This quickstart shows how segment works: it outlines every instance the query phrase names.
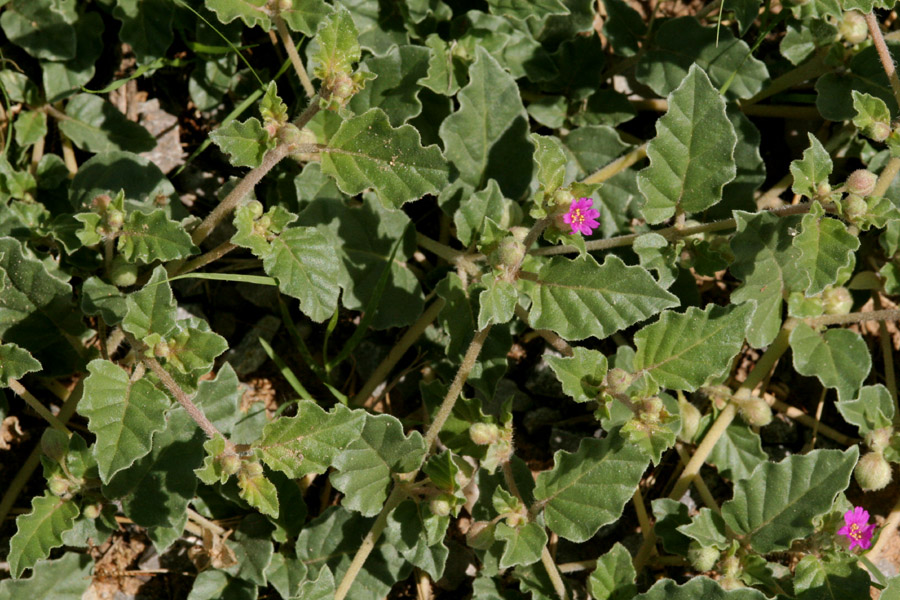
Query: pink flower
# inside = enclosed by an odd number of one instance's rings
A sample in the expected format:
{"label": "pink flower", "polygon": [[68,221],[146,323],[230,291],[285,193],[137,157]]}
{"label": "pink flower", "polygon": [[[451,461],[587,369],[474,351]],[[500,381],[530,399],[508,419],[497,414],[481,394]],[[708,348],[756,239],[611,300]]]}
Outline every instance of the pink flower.
{"label": "pink flower", "polygon": [[568,212],[563,217],[564,222],[571,226],[570,236],[579,233],[585,236],[590,236],[594,229],[599,228],[599,222],[596,220],[600,213],[597,209],[592,208],[593,202],[591,198],[583,197],[573,201]]}
{"label": "pink flower", "polygon": [[871,545],[871,539],[876,528],[875,524],[868,525],[868,521],[870,516],[868,512],[861,507],[856,507],[844,513],[845,526],[838,530],[837,534],[847,537],[850,541],[849,549],[852,550],[855,546],[859,546],[863,550],[868,549]]}

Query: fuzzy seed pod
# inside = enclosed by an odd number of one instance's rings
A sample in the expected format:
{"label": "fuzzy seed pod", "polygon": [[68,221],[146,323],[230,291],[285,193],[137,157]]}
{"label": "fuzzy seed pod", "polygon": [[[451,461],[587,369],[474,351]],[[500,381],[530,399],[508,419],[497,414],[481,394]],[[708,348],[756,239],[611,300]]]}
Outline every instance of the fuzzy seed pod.
{"label": "fuzzy seed pod", "polygon": [[608,371],[606,377],[606,387],[608,392],[613,395],[626,393],[625,392],[632,382],[634,378],[633,374],[629,373],[621,368],[613,368]]}
{"label": "fuzzy seed pod", "polygon": [[701,416],[700,411],[691,403],[685,400],[679,403],[681,414],[682,427],[678,438],[686,442],[692,440],[698,429]]}
{"label": "fuzzy seed pod", "polygon": [[856,194],[864,197],[869,195],[874,191],[877,180],[877,176],[873,173],[865,169],[859,169],[850,174],[846,182],[847,188],[850,194]]}
{"label": "fuzzy seed pod", "polygon": [[868,36],[868,29],[865,21],[865,17],[859,12],[851,10],[844,13],[843,17],[839,25],[839,33],[844,40],[853,45],[858,44],[866,40]]}
{"label": "fuzzy seed pod", "polygon": [[864,199],[860,196],[855,194],[850,194],[843,198],[841,202],[841,206],[844,216],[851,220],[855,220],[864,217],[868,211],[868,206]]}
{"label": "fuzzy seed pod", "polygon": [[865,441],[868,447],[874,452],[881,452],[889,446],[895,430],[891,427],[885,427],[869,431],[865,437]]}
{"label": "fuzzy seed pod", "polygon": [[496,261],[498,266],[511,268],[516,265],[524,258],[526,251],[524,245],[513,237],[506,237],[501,241],[497,250]]}
{"label": "fuzzy seed pod", "polygon": [[106,222],[111,230],[118,230],[123,226],[124,222],[124,214],[120,210],[116,209],[109,209],[106,214]]}
{"label": "fuzzy seed pod", "polygon": [[890,136],[892,129],[890,123],[882,122],[877,122],[872,125],[870,137],[873,141],[879,142],[883,142]]}
{"label": "fuzzy seed pod", "polygon": [[470,439],[477,445],[488,445],[496,442],[499,440],[500,434],[499,428],[493,424],[479,422],[472,425],[469,430]]}
{"label": "fuzzy seed pod", "polygon": [[241,469],[241,458],[234,454],[223,454],[218,457],[223,472],[229,475],[234,475]]}
{"label": "fuzzy seed pod", "polygon": [[121,256],[117,256],[112,263],[110,271],[110,278],[113,284],[119,287],[128,287],[136,284],[138,273],[138,269],[136,265],[127,262]]}
{"label": "fuzzy seed pod", "polygon": [[431,500],[429,503],[429,508],[434,515],[441,517],[447,516],[451,513],[452,506],[449,500],[444,495]]}
{"label": "fuzzy seed pod", "polygon": [[259,219],[263,215],[264,209],[263,204],[255,199],[247,204],[247,207],[254,220]]}
{"label": "fuzzy seed pod", "polygon": [[573,202],[575,198],[573,194],[569,191],[564,189],[559,189],[554,192],[552,202],[558,206],[563,207],[567,207]]}
{"label": "fuzzy seed pod", "polygon": [[166,358],[170,355],[171,351],[169,344],[166,340],[161,340],[157,342],[153,349],[154,355],[158,358]]}
{"label": "fuzzy seed pod", "polygon": [[848,289],[842,286],[826,289],[823,293],[822,298],[824,310],[826,314],[844,315],[849,313],[853,305],[853,298]]}
{"label": "fuzzy seed pod", "polygon": [[95,503],[86,505],[82,510],[82,515],[89,519],[95,519],[100,516],[102,509],[102,505]]}
{"label": "fuzzy seed pod", "polygon": [[740,409],[740,413],[744,420],[750,425],[759,427],[763,427],[769,424],[772,419],[772,411],[768,404],[763,400],[759,398],[751,398],[741,403]]}
{"label": "fuzzy seed pod", "polygon": [[699,572],[704,572],[712,570],[720,556],[720,552],[716,549],[712,547],[703,547],[695,540],[690,543],[688,550],[688,559],[695,570]]}
{"label": "fuzzy seed pod", "polygon": [[890,465],[880,452],[870,452],[861,457],[854,471],[855,478],[860,486],[864,491],[876,491],[884,488],[892,481],[892,470]]}
{"label": "fuzzy seed pod", "polygon": [[48,488],[53,494],[59,497],[67,495],[70,489],[70,483],[68,479],[60,475],[53,475],[48,482]]}

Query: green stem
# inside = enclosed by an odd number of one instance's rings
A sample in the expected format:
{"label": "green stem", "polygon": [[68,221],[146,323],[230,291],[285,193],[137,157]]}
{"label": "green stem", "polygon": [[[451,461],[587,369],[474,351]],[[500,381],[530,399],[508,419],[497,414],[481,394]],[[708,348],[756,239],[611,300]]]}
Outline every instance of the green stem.
{"label": "green stem", "polygon": [[900,158],[891,158],[879,175],[875,188],[872,193],[872,196],[877,197],[883,196],[893,181],[900,170]]}
{"label": "green stem", "polygon": [[169,275],[171,277],[180,276],[201,268],[211,263],[237,248],[238,247],[229,241],[226,241],[198,257],[186,263]]}
{"label": "green stem", "polygon": [[291,35],[283,19],[280,14],[276,14],[274,19],[279,36],[287,52],[294,69],[308,97],[311,98],[315,95],[315,89],[304,67],[303,63],[291,38]]}
{"label": "green stem", "polygon": [[567,600],[568,598],[566,588],[555,563],[546,545],[542,549],[541,560],[551,580],[553,586],[560,600]]}
{"label": "green stem", "polygon": [[9,379],[9,387],[13,392],[19,396],[49,424],[56,429],[68,436],[72,434],[64,423],[54,415],[16,379]]}
{"label": "green stem", "polygon": [[609,179],[646,157],[648,143],[644,143],[627,154],[615,160],[584,179],[583,183],[589,184],[600,183]]}
{"label": "green stem", "polygon": [[827,73],[832,69],[825,64],[825,56],[817,54],[812,59],[785,73],[773,80],[767,87],[751,98],[739,103],[742,111],[751,106],[771,96]]}
{"label": "green stem", "polygon": [[857,323],[867,321],[895,321],[900,320],[900,309],[890,309],[888,310],[882,310],[851,313],[843,315],[825,315],[818,317],[803,320],[812,327],[842,324]]}

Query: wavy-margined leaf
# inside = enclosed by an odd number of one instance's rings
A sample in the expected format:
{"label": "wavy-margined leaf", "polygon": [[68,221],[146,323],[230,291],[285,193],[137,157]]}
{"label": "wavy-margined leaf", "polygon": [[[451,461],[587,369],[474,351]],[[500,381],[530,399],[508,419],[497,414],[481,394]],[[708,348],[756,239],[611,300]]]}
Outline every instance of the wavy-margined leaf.
{"label": "wavy-margined leaf", "polygon": [[361,50],[359,41],[360,34],[349,11],[341,4],[337,4],[333,12],[326,18],[316,34],[318,48],[311,57],[312,69],[314,76],[324,81],[338,75],[347,75],[352,72],[353,64],[359,61],[361,57]]}
{"label": "wavy-margined leaf", "polygon": [[313,402],[303,400],[298,403],[296,416],[288,418],[282,417],[266,425],[262,436],[253,446],[265,464],[271,468],[283,472],[294,480],[310,473],[322,473],[332,465],[337,455],[359,436],[363,428],[365,411],[352,411],[342,405],[338,405],[329,413]]}
{"label": "wavy-margined leaf", "polygon": [[126,299],[126,313],[122,323],[122,328],[141,339],[151,334],[157,334],[162,337],[167,337],[176,330],[176,304],[168,280],[166,270],[161,266],[156,266],[147,284],[140,290],[129,295]]}
{"label": "wavy-margined leaf", "polygon": [[547,356],[546,360],[560,382],[565,393],[575,401],[581,403],[588,402],[596,399],[596,388],[602,384],[607,372],[608,366],[607,358],[600,351],[579,347],[573,347],[573,356],[564,358],[551,356]]}
{"label": "wavy-margined leaf", "polygon": [[16,119],[13,126],[16,141],[21,147],[25,148],[44,138],[47,132],[47,116],[45,112],[34,110],[22,112]]}
{"label": "wavy-margined leaf", "polygon": [[[868,595],[871,585],[871,576],[859,566],[859,561],[852,557],[844,555],[836,559],[824,560],[812,553],[803,557],[796,565],[793,579],[794,591],[799,600],[843,600],[849,598],[863,598]],[[881,597],[889,600],[883,593]]]}
{"label": "wavy-margined leaf", "polygon": [[[856,114],[853,104],[853,91],[869,94],[882,100],[893,115],[897,115],[898,105],[885,72],[877,55],[875,46],[868,46],[853,56],[845,69],[827,73],[818,79],[815,86],[817,94],[816,105],[823,118],[835,121],[851,120]],[[900,55],[900,44],[890,40],[887,45],[895,63]]]}
{"label": "wavy-margined leaf", "polygon": [[515,307],[518,301],[518,293],[514,284],[501,278],[497,278],[485,282],[486,288],[478,297],[479,305],[478,328],[482,329],[490,324],[500,324],[509,322],[513,317]]}
{"label": "wavy-margined leaf", "polygon": [[833,169],[833,164],[828,152],[815,136],[810,133],[808,135],[810,146],[804,151],[801,159],[791,161],[790,170],[793,177],[792,191],[796,194],[804,195],[809,198],[815,198],[818,194],[818,186],[823,183],[828,183],[828,177]]}
{"label": "wavy-margined leaf", "polygon": [[332,11],[332,7],[323,0],[291,0],[289,8],[280,11],[280,15],[291,30],[300,32],[309,37],[313,37],[320,25],[324,20]]}
{"label": "wavy-margined leaf", "polygon": [[756,467],[761,463],[768,460],[768,456],[761,446],[760,436],[747,425],[740,422],[733,422],[726,430],[716,443],[708,458],[708,462],[714,465],[722,476],[733,481],[747,478]]}
{"label": "wavy-margined leaf", "polygon": [[76,502],[63,499],[53,495],[48,491],[42,496],[35,496],[32,500],[32,511],[16,518],[16,534],[11,538],[8,558],[10,572],[14,578],[18,578],[24,570],[32,567],[40,560],[47,558],[51,550],[63,544],[62,535],[73,527],[75,519],[79,516],[80,511]]}
{"label": "wavy-margined leaf", "polygon": [[190,236],[179,223],[167,218],[164,210],[160,209],[147,214],[139,211],[130,213],[118,237],[117,248],[129,262],[148,264],[158,260],[164,262],[187,257],[197,251],[191,240]]}
{"label": "wavy-margined leaf", "polygon": [[[261,472],[245,468],[241,468],[237,475],[238,484],[240,491],[239,496],[252,507],[257,509],[263,514],[273,518],[279,518],[280,506],[277,489],[273,483]],[[259,468],[258,463],[251,462],[250,465],[256,464]]]}
{"label": "wavy-margined leaf", "polygon": [[836,403],[836,407],[847,422],[858,427],[861,435],[865,435],[872,430],[891,426],[895,415],[895,404],[887,388],[883,385],[862,386],[856,399],[846,399]]}
{"label": "wavy-margined leaf", "polygon": [[27,373],[41,370],[41,364],[32,357],[30,353],[15,344],[10,343],[8,344],[0,344],[0,387],[8,387],[10,379],[19,379]]}
{"label": "wavy-margined leaf", "polygon": [[501,569],[519,565],[527,565],[532,564],[540,560],[542,551],[548,540],[545,528],[534,521],[515,528],[508,526],[505,522],[501,522],[496,525],[494,533],[496,539],[503,542],[503,551],[499,563]]}
{"label": "wavy-margined leaf", "polygon": [[227,24],[239,17],[247,27],[253,27],[258,25],[267,30],[271,28],[271,22],[267,14],[261,8],[266,4],[266,0],[205,0],[206,7],[213,11],[223,24]]}
{"label": "wavy-margined leaf", "polygon": [[802,217],[800,233],[793,238],[793,245],[801,251],[798,266],[808,276],[809,284],[804,293],[808,297],[818,295],[824,291],[827,287],[836,283],[841,273],[854,264],[855,252],[859,247],[859,239],[849,232],[843,221],[823,216],[825,212],[821,204],[816,202],[811,207],[809,213]]}
{"label": "wavy-margined leaf", "polygon": [[664,579],[656,583],[647,592],[634,596],[634,600],[696,600],[700,599],[707,600],[765,600],[766,596],[761,592],[751,588],[741,588],[727,591],[716,582],[704,576],[699,576],[691,579],[681,586],[671,579]]}
{"label": "wavy-margined leaf", "polygon": [[338,257],[325,235],[316,229],[309,227],[295,227],[286,230],[272,240],[269,250],[263,257],[263,266],[266,273],[278,280],[279,289],[284,293],[300,300],[300,310],[315,321],[321,322],[330,317],[336,309],[340,290],[338,282],[339,268]]}
{"label": "wavy-margined leaf", "polygon": [[62,61],[74,58],[77,46],[75,29],[73,25],[77,17],[74,8],[74,3],[67,5],[59,3],[53,4],[28,0],[14,0],[7,8],[0,19],[0,25],[10,41],[26,50],[32,56],[41,60]]}
{"label": "wavy-margined leaf", "polygon": [[703,547],[712,547],[722,550],[728,548],[729,538],[725,522],[720,514],[704,506],[693,518],[690,523],[676,528],[679,532],[696,541]]}
{"label": "wavy-margined leaf", "polygon": [[275,140],[271,138],[257,118],[253,117],[244,122],[232,121],[210,133],[209,137],[221,150],[229,156],[230,163],[235,166],[249,167],[254,168],[260,165],[265,155],[275,144]]}
{"label": "wavy-margined leaf", "polygon": [[114,17],[122,22],[122,26],[119,32],[119,37],[121,41],[130,45],[134,52],[139,65],[143,65],[165,56],[166,52],[173,41],[172,20],[174,12],[170,3],[166,0],[118,0],[113,11]]}
{"label": "wavy-margined leaf", "polygon": [[5,343],[15,343],[32,354],[43,366],[43,375],[51,376],[68,374],[84,366],[84,348],[79,340],[88,332],[72,302],[72,289],[70,285],[51,275],[46,266],[30,254],[20,241],[7,237],[0,237],[0,339]]}
{"label": "wavy-margined leaf", "polygon": [[115,326],[122,322],[127,310],[126,298],[116,286],[108,284],[96,277],[89,277],[82,285],[81,309],[88,315],[99,315],[108,326]]}
{"label": "wavy-margined leaf", "polygon": [[755,348],[766,347],[775,337],[782,324],[782,298],[785,290],[797,291],[805,288],[809,281],[798,268],[799,250],[793,247],[789,241],[800,222],[801,217],[780,217],[767,212],[753,213],[734,211],[738,231],[731,241],[731,248],[735,257],[731,270],[732,274],[743,281],[743,285],[732,293],[731,300],[737,304],[754,301],[755,308],[746,333],[749,344]]}
{"label": "wavy-margined leaf", "polygon": [[444,120],[440,128],[440,134],[445,146],[445,155],[457,168],[463,181],[480,190],[491,177],[497,181],[506,197],[517,199],[525,192],[532,173],[532,143],[528,138],[528,119],[515,81],[483,47],[477,46],[476,58],[469,68],[469,82],[457,95],[460,108]]}
{"label": "wavy-margined leaf", "polygon": [[130,467],[135,461],[150,452],[153,435],[166,427],[165,412],[170,403],[166,395],[155,387],[146,378],[132,382],[126,372],[116,364],[106,360],[97,359],[88,364],[90,375],[85,381],[84,397],[78,407],[78,412],[88,418],[88,428],[97,438],[93,448],[93,454],[97,460],[101,480],[106,484],[120,470]]}
{"label": "wavy-margined leaf", "polygon": [[449,167],[437,146],[431,145],[423,148],[418,130],[410,125],[392,128],[386,114],[381,109],[373,108],[362,114],[342,122],[339,129],[328,141],[327,147],[322,149],[321,169],[323,173],[333,176],[342,192],[353,196],[371,187],[386,208],[398,208],[408,201],[417,199],[427,194],[436,194],[448,183]]}
{"label": "wavy-margined leaf", "polygon": [[23,598],[30,600],[81,600],[84,593],[92,583],[91,572],[94,562],[90,555],[73,552],[68,552],[58,559],[50,561],[39,561],[33,565],[32,577],[25,579],[7,579],[0,581],[0,600],[19,600]]}
{"label": "wavy-margined leaf", "polygon": [[649,223],[660,223],[673,216],[678,208],[690,213],[702,211],[721,201],[723,186],[733,180],[736,174],[734,151],[737,141],[733,126],[726,115],[724,100],[701,69],[694,64],[678,88],[668,96],[668,111],[657,123],[657,135],[649,144],[647,150],[651,165],[639,173],[638,184],[647,201],[640,211]]}
{"label": "wavy-margined leaf", "polygon": [[487,4],[491,13],[509,18],[523,21],[531,19],[542,22],[548,17],[555,15],[560,16],[569,14],[569,10],[561,0],[488,0]]}
{"label": "wavy-margined leaf", "polygon": [[345,494],[342,504],[349,509],[358,511],[365,516],[374,516],[379,512],[387,497],[393,474],[406,473],[418,467],[425,455],[425,447],[423,439],[419,433],[414,431],[408,436],[404,435],[403,427],[399,420],[390,415],[370,415],[366,414],[364,427],[358,437],[337,454],[332,465],[337,471],[331,475],[332,485]]}
{"label": "wavy-margined leaf", "polygon": [[[869,94],[860,92],[853,90],[851,94],[853,102],[853,107],[857,114],[852,119],[853,124],[869,137],[874,137],[876,124],[889,124],[891,121],[891,115],[887,106],[884,101]],[[883,134],[883,131],[878,133]]]}
{"label": "wavy-margined leaf", "polygon": [[[188,600],[256,600],[258,596],[258,586],[251,582],[234,577],[224,571],[213,569],[201,572],[194,580]],[[238,3],[242,0],[232,0]]]}
{"label": "wavy-margined leaf", "polygon": [[443,543],[450,520],[449,517],[439,517],[431,513],[427,503],[405,500],[388,517],[388,525],[385,531],[385,538],[408,562],[429,573],[435,582],[442,577],[449,553],[448,547]]}
{"label": "wavy-margined leaf", "polygon": [[483,232],[487,218],[505,229],[520,223],[522,213],[520,206],[503,196],[498,184],[495,180],[490,180],[485,188],[467,196],[456,211],[453,217],[456,228],[456,236],[463,244],[467,246],[474,242]]}
{"label": "wavy-margined leaf", "polygon": [[545,519],[548,527],[562,537],[575,542],[583,542],[595,534],[600,527],[616,520],[621,514],[625,504],[632,496],[649,461],[647,455],[635,445],[626,443],[620,434],[614,433],[601,440],[588,438],[583,439],[576,453],[558,451],[554,457],[554,468],[538,475],[534,492],[535,499],[543,506]]}
{"label": "wavy-margined leaf", "polygon": [[544,264],[534,281],[525,286],[525,291],[532,299],[529,321],[533,327],[550,329],[569,340],[577,340],[592,336],[602,339],[615,332],[679,304],[677,297],[660,287],[644,268],[627,266],[619,257],[608,255],[601,266],[590,256],[572,260],[556,257]]}
{"label": "wavy-margined leaf", "polygon": [[153,149],[156,143],[152,135],[142,126],[131,121],[114,106],[100,97],[92,94],[77,94],[70,99],[66,106],[66,119],[59,120],[58,127],[79,148],[90,152],[97,153],[118,150],[141,152]]}
{"label": "wavy-margined leaf", "polygon": [[[309,569],[308,579],[318,578],[322,570],[327,567],[334,575],[335,580],[340,581],[346,572],[364,537],[371,527],[373,520],[338,506],[328,507],[319,517],[308,522],[298,537],[296,545],[296,556],[306,563]],[[347,596],[351,600],[368,600],[385,597],[395,582],[406,578],[413,568],[382,535],[376,542],[373,550],[357,576]]]}
{"label": "wavy-margined leaf", "polygon": [[790,345],[793,352],[793,365],[799,374],[809,376],[816,376],[825,387],[837,388],[839,399],[846,400],[854,397],[871,369],[872,360],[867,346],[860,334],[846,329],[830,329],[821,334],[805,323],[800,322],[790,334]]}
{"label": "wavy-margined leaf", "polygon": [[752,307],[748,305],[723,307],[710,304],[704,311],[692,306],[684,313],[664,312],[656,322],[643,328],[635,334],[636,355],[634,361],[634,370],[648,372],[662,387],[674,390],[694,391],[708,380],[719,377],[730,368],[732,360],[742,347],[745,331]]}
{"label": "wavy-margined leaf", "polygon": [[381,108],[387,115],[391,126],[398,127],[423,111],[421,101],[417,98],[420,87],[417,82],[420,78],[426,76],[430,54],[427,48],[420,46],[404,45],[393,47],[386,55],[369,57],[362,64],[377,76],[376,80],[367,83],[365,87],[354,95],[347,106],[356,113],[360,114],[373,107]]}
{"label": "wavy-margined leaf", "polygon": [[537,168],[537,179],[545,193],[551,193],[563,185],[566,172],[567,157],[563,150],[562,142],[556,137],[531,134],[531,139],[535,146],[533,159]]}
{"label": "wavy-margined leaf", "polygon": [[695,17],[681,17],[665,21],[655,33],[651,49],[641,57],[636,68],[636,78],[661,96],[666,96],[680,84],[693,64],[706,71],[716,88],[727,87],[726,95],[731,98],[750,98],[761,90],[769,78],[765,64],[754,56],[746,42],[735,38],[729,29],[714,27],[703,27]]}
{"label": "wavy-margined leaf", "polygon": [[637,592],[635,581],[636,574],[632,562],[632,557],[626,548],[617,541],[610,551],[598,558],[596,568],[591,572],[588,583],[592,597],[597,600],[630,600]]}
{"label": "wavy-margined leaf", "polygon": [[747,478],[736,483],[733,499],[722,505],[722,517],[733,532],[747,537],[753,549],[762,554],[788,549],[793,541],[807,537],[814,531],[813,519],[830,510],[837,494],[845,490],[859,453],[855,446],[843,452],[835,450],[815,450],[805,455],[791,456],[778,463],[764,462]]}

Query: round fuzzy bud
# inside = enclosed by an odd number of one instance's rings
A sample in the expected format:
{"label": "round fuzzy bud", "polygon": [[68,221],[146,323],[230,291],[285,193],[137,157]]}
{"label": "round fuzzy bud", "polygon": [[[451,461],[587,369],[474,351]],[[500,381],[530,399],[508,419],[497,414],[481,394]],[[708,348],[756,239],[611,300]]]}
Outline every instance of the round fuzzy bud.
{"label": "round fuzzy bud", "polygon": [[769,424],[772,419],[772,411],[768,404],[763,400],[759,398],[751,398],[741,403],[740,409],[740,413],[744,420],[750,425],[759,427],[763,427]]}
{"label": "round fuzzy bud", "polygon": [[608,371],[606,377],[606,388],[609,393],[614,395],[619,394],[624,394],[634,379],[634,375],[620,368],[613,368]]}
{"label": "round fuzzy bud", "polygon": [[138,273],[138,268],[135,264],[129,263],[119,256],[117,256],[112,263],[110,271],[110,278],[113,284],[119,287],[128,287],[136,284]]}
{"label": "round fuzzy bud", "polygon": [[865,169],[859,169],[850,174],[846,182],[847,188],[850,194],[856,194],[864,197],[869,195],[874,191],[877,181],[877,176],[873,173]]}
{"label": "round fuzzy bud", "polygon": [[526,249],[523,244],[512,237],[507,237],[500,241],[497,251],[497,257],[499,266],[508,267],[510,268],[518,264],[525,257]]}
{"label": "round fuzzy bud", "polygon": [[696,541],[692,541],[688,549],[688,559],[695,570],[699,572],[704,572],[712,570],[720,556],[720,552],[716,549],[712,547],[703,547]]}
{"label": "round fuzzy bud", "polygon": [[100,194],[92,199],[91,204],[93,208],[100,210],[104,210],[108,207],[112,200],[110,196],[106,194]]}
{"label": "round fuzzy bud", "polygon": [[82,510],[82,515],[89,519],[95,519],[100,516],[102,509],[102,505],[98,503],[93,503],[83,507]]}
{"label": "round fuzzy bud", "polygon": [[279,12],[284,12],[289,11],[293,8],[293,4],[292,0],[279,0],[277,5]]}
{"label": "round fuzzy bud", "polygon": [[279,128],[277,132],[277,137],[280,143],[297,146],[303,143],[304,137],[301,131],[294,125],[290,123],[286,123]]}
{"label": "round fuzzy bud", "polygon": [[822,300],[825,314],[844,315],[849,313],[853,305],[853,299],[849,290],[842,286],[830,288],[825,290],[822,295]]}
{"label": "round fuzzy bud", "polygon": [[55,495],[61,497],[68,494],[70,489],[70,481],[61,475],[52,475],[48,482],[48,489]]}
{"label": "round fuzzy bud", "polygon": [[515,240],[523,244],[527,236],[529,229],[525,227],[520,226],[510,227],[510,232]]}
{"label": "round fuzzy bud", "polygon": [[890,465],[880,452],[870,452],[861,457],[855,468],[854,473],[856,479],[861,488],[865,491],[876,491],[884,488],[892,481],[892,470]]}
{"label": "round fuzzy bud", "polygon": [[818,185],[816,191],[817,198],[823,199],[828,197],[831,193],[832,189],[831,185],[827,182],[823,182]]}
{"label": "round fuzzy bud", "polygon": [[223,472],[229,475],[234,475],[240,470],[242,461],[236,454],[223,454],[218,457],[218,460],[221,466]]}
{"label": "round fuzzy bud", "polygon": [[691,403],[685,400],[679,403],[681,414],[682,428],[679,437],[682,441],[690,441],[696,435],[701,417],[700,411]]}
{"label": "round fuzzy bud", "polygon": [[124,222],[124,214],[120,210],[116,209],[109,209],[106,214],[106,222],[109,227],[113,230],[118,230],[123,226]]}
{"label": "round fuzzy bud", "polygon": [[506,516],[505,521],[508,526],[515,528],[524,523],[525,518],[522,514],[516,513],[511,513]]}
{"label": "round fuzzy bud", "polygon": [[446,496],[441,496],[431,500],[429,503],[429,508],[434,515],[441,517],[448,516],[452,509],[451,503]]}
{"label": "round fuzzy bud", "polygon": [[559,206],[568,207],[575,199],[574,195],[570,191],[563,189],[558,189],[553,195],[553,203]]}
{"label": "round fuzzy bud", "polygon": [[163,339],[156,343],[153,349],[154,355],[158,358],[166,358],[170,355],[171,351],[170,347],[167,341]]}
{"label": "round fuzzy bud", "polygon": [[869,431],[865,437],[865,441],[868,447],[874,452],[881,452],[887,448],[890,444],[894,431],[892,427],[885,427]]}
{"label": "round fuzzy bud", "polygon": [[890,136],[892,129],[890,123],[880,121],[874,123],[871,128],[871,133],[870,138],[874,141],[879,142],[883,142]]}
{"label": "round fuzzy bud", "polygon": [[347,76],[338,76],[333,82],[331,88],[332,98],[342,103],[346,102],[355,92],[355,86],[353,80]]}
{"label": "round fuzzy bud", "polygon": [[648,422],[655,422],[659,421],[661,414],[665,408],[663,401],[657,397],[650,397],[642,400],[641,405],[641,420]]}
{"label": "round fuzzy bud", "polygon": [[253,200],[246,205],[250,213],[254,220],[259,219],[263,215],[264,209],[262,203],[256,200]]}
{"label": "round fuzzy bud", "polygon": [[868,36],[868,30],[865,18],[860,12],[850,10],[844,13],[843,17],[839,25],[839,33],[844,40],[851,44],[858,44],[866,40]]}
{"label": "round fuzzy bud", "polygon": [[844,216],[851,220],[855,220],[865,216],[868,210],[868,206],[864,199],[860,196],[855,194],[851,194],[844,197],[841,202],[841,206]]}
{"label": "round fuzzy bud", "polygon": [[472,441],[478,445],[488,445],[496,442],[499,440],[500,434],[499,428],[493,424],[479,422],[472,425],[469,430],[469,435]]}
{"label": "round fuzzy bud", "polygon": [[245,462],[247,463],[242,463],[241,467],[243,471],[244,476],[251,479],[259,477],[263,474],[263,468],[261,464],[257,462]]}

